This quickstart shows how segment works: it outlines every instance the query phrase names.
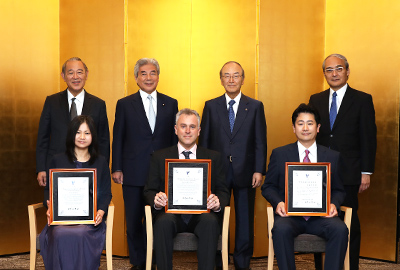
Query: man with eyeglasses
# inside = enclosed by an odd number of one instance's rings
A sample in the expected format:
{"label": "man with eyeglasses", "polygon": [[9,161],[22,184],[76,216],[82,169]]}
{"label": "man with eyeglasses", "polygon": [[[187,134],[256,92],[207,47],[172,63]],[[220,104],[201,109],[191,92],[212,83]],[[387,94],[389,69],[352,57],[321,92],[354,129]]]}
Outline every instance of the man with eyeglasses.
{"label": "man with eyeglasses", "polygon": [[346,192],[346,196],[342,205],[353,208],[350,237],[350,270],[358,270],[361,234],[359,218],[357,214],[358,206],[358,194],[369,188],[371,175],[374,171],[375,160],[377,141],[376,135],[377,131],[375,121],[375,111],[371,95],[351,88],[347,83],[350,72],[348,61],[343,55],[337,54],[332,54],[325,59],[322,66],[325,78],[330,88],[320,93],[312,95],[309,101],[312,106],[318,110],[321,117],[321,126],[320,131],[317,136],[317,143],[325,146],[340,152],[342,157],[340,166],[342,175],[341,176]]}
{"label": "man with eyeglasses", "polygon": [[[239,63],[232,61],[225,63],[220,71],[221,84],[225,89],[225,94],[221,96],[206,102],[204,107],[201,125],[201,133],[199,139],[200,146],[220,152],[223,158],[228,188],[233,191],[235,206],[235,248],[233,257],[236,269],[249,269],[250,261],[253,253],[255,189],[260,186],[266,170],[266,154],[267,150],[266,137],[266,123],[263,103],[241,94],[241,87],[244,83],[245,72]],[[221,261],[217,261],[217,266],[221,265]]]}

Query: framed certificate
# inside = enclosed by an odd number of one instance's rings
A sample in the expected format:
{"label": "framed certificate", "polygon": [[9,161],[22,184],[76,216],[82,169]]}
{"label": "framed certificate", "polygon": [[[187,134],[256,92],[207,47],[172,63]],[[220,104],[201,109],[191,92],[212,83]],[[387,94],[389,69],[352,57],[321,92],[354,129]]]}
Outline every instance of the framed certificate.
{"label": "framed certificate", "polygon": [[207,199],[211,193],[211,159],[165,159],[165,192],[168,198],[168,202],[164,210],[169,213],[194,214],[208,213],[207,204]]}
{"label": "framed certificate", "polygon": [[95,224],[95,219],[97,212],[97,173],[96,169],[50,169],[49,173],[50,197],[49,195],[50,203],[49,207],[50,213],[50,225],[92,224]]}
{"label": "framed certificate", "polygon": [[331,187],[330,183],[331,169],[331,163],[310,163],[290,162],[286,162],[285,179],[285,205],[287,214],[295,216],[326,216],[329,214]]}

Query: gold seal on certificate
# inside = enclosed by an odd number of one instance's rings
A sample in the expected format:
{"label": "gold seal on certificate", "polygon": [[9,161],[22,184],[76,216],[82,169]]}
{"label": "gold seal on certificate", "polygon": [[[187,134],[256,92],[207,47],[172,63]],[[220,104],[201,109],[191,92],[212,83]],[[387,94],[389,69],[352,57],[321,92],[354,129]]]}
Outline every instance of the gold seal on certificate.
{"label": "gold seal on certificate", "polygon": [[207,199],[211,192],[211,188],[210,184],[211,178],[211,159],[166,159],[165,164],[165,192],[168,198],[168,202],[165,208],[168,213],[195,214],[206,213],[210,211],[207,208]]}
{"label": "gold seal on certificate", "polygon": [[50,175],[50,207],[50,225],[90,224],[94,224],[95,220],[97,205],[97,184],[96,169],[50,169],[49,173]]}
{"label": "gold seal on certificate", "polygon": [[286,181],[285,188],[285,201],[286,211],[288,215],[315,216],[327,216],[329,212],[330,200],[330,180],[331,172],[330,163],[310,163],[290,162],[286,162],[285,181]]}

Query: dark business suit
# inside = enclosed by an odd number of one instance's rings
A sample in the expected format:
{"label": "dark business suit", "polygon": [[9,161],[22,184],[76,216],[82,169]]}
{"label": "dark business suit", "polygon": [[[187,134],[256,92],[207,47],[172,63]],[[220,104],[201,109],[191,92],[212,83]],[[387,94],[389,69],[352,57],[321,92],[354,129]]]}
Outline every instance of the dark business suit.
{"label": "dark business suit", "polygon": [[[216,213],[211,210],[209,214],[193,215],[187,226],[182,220],[179,215],[165,213],[165,207],[158,211],[154,207],[154,198],[159,191],[165,192],[165,159],[170,158],[175,159],[179,159],[178,146],[174,146],[160,150],[154,153],[151,160],[150,169],[144,192],[146,204],[151,205],[153,213],[154,233],[154,243],[156,255],[157,268],[161,270],[166,269],[172,270],[172,261],[173,239],[178,232],[187,231],[195,233],[198,238],[199,245],[198,248],[198,269],[207,269],[214,270],[215,256],[217,248],[217,244],[221,229],[222,211]],[[197,147],[196,154],[196,159],[211,159],[211,193],[217,195],[222,209],[229,203],[230,194],[225,182],[225,177],[220,154],[216,152],[201,147]]]}
{"label": "dark business suit", "polygon": [[155,151],[173,145],[178,141],[174,131],[175,117],[178,109],[176,100],[158,92],[157,93],[157,113],[154,133],[152,133],[145,111],[140,93],[138,92],[121,99],[117,102],[114,127],[113,131],[112,160],[112,172],[122,171],[123,175],[123,194],[125,206],[127,233],[130,261],[134,265],[141,265],[145,263],[145,237],[142,222],[144,214],[143,189],[147,178],[151,155]]}
{"label": "dark business suit", "polygon": [[330,93],[329,89],[317,94],[311,95],[309,103],[318,110],[321,117],[321,125],[319,134],[317,136],[318,143],[341,153],[341,177],[347,194],[343,205],[353,208],[350,238],[350,268],[354,270],[358,269],[361,235],[359,218],[357,214],[358,206],[358,192],[361,181],[361,172],[374,172],[375,159],[377,143],[376,135],[377,131],[375,121],[375,111],[371,95],[354,89],[348,86],[340,107],[334,124],[331,131],[329,119],[329,97]]}
{"label": "dark business suit", "polygon": [[266,123],[263,104],[259,101],[250,98],[242,94],[239,104],[232,134],[230,130],[228,114],[225,95],[216,98],[206,102],[204,107],[201,125],[201,131],[199,139],[199,145],[222,153],[228,188],[233,190],[235,205],[236,228],[234,257],[235,267],[240,268],[248,268],[253,251],[254,223],[254,212],[255,190],[252,186],[252,178],[255,171],[265,175],[266,163]]}
{"label": "dark business suit", "polygon": [[[51,95],[46,98],[40,119],[38,133],[36,149],[36,172],[47,171],[50,161],[55,154],[65,152],[66,146],[66,140],[68,125],[70,122],[69,108],[67,90]],[[82,115],[90,115],[93,119],[96,127],[101,155],[105,157],[108,163],[110,154],[110,141],[108,121],[106,110],[106,105],[104,101],[92,95],[85,91],[84,103],[82,110]]]}
{"label": "dark business suit", "polygon": [[[333,269],[337,270],[342,269],[347,246],[348,232],[346,225],[337,217],[328,218],[312,217],[307,221],[302,216],[282,217],[276,214],[272,233],[274,248],[278,263],[279,269],[295,269],[294,248],[294,238],[301,233],[314,234],[327,239],[325,265],[325,270]],[[285,202],[285,162],[300,162],[297,142],[273,150],[270,159],[264,183],[262,187],[262,195],[270,202],[273,207],[275,212],[277,205],[281,202]],[[345,192],[340,179],[339,170],[339,153],[331,150],[321,145],[317,145],[317,162],[331,162],[331,202],[339,210],[345,196]]]}

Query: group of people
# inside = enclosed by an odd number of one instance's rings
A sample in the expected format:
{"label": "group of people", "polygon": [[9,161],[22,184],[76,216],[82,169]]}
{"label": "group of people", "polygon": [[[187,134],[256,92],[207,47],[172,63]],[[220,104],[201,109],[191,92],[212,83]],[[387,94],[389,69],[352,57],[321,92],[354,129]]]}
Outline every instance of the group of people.
{"label": "group of people", "polygon": [[[222,269],[221,255],[216,251],[224,207],[229,204],[231,191],[234,197],[235,213],[235,238],[233,260],[235,269],[248,269],[253,252],[255,191],[266,175],[261,194],[273,205],[276,215],[273,231],[274,247],[280,269],[294,269],[293,238],[304,231],[328,239],[325,269],[340,269],[346,252],[348,231],[340,217],[340,206],[345,205],[353,208],[350,250],[351,269],[358,269],[360,227],[357,215],[358,202],[357,195],[369,187],[370,176],[373,172],[376,147],[375,115],[371,95],[350,88],[347,83],[350,71],[347,59],[335,53],[324,60],[323,71],[330,89],[312,96],[308,105],[302,103],[293,114],[291,123],[298,142],[273,150],[266,172],[267,140],[264,106],[261,102],[244,95],[241,90],[245,77],[244,70],[239,63],[232,61],[225,63],[220,70],[220,81],[225,90],[223,95],[206,102],[201,119],[196,111],[189,109],[178,110],[178,100],[160,93],[157,89],[160,72],[158,61],[150,58],[139,59],[133,69],[139,91],[117,101],[113,133],[111,171],[114,182],[122,185],[125,208],[128,248],[132,269],[144,269],[146,253],[143,221],[145,204],[152,206],[153,216],[155,261],[158,269],[172,269],[172,239],[177,233],[185,231],[193,232],[199,239],[198,254],[199,269]],[[110,138],[105,102],[87,92],[84,88],[89,70],[81,59],[74,57],[64,62],[61,75],[67,84],[65,91],[47,97],[40,120],[37,144],[37,179],[40,185],[45,187],[45,206],[48,199],[48,170],[52,168],[95,168],[99,171],[96,225],[60,226],[46,226],[41,234],[41,252],[47,269],[97,269],[104,242],[104,220],[111,197],[111,182],[109,168]],[[288,161],[303,161],[307,155],[308,162],[330,162],[332,166],[332,189],[330,210],[328,218],[314,217],[307,220],[301,217],[286,216],[285,207],[284,163]],[[184,159],[211,159],[211,194],[207,199],[208,213],[193,215],[164,213],[168,198],[165,192],[165,158]],[[69,252],[74,241],[81,252]],[[97,249],[84,252],[88,245],[95,245]],[[68,235],[77,231],[79,241]],[[70,244],[63,246],[64,240]]]}

